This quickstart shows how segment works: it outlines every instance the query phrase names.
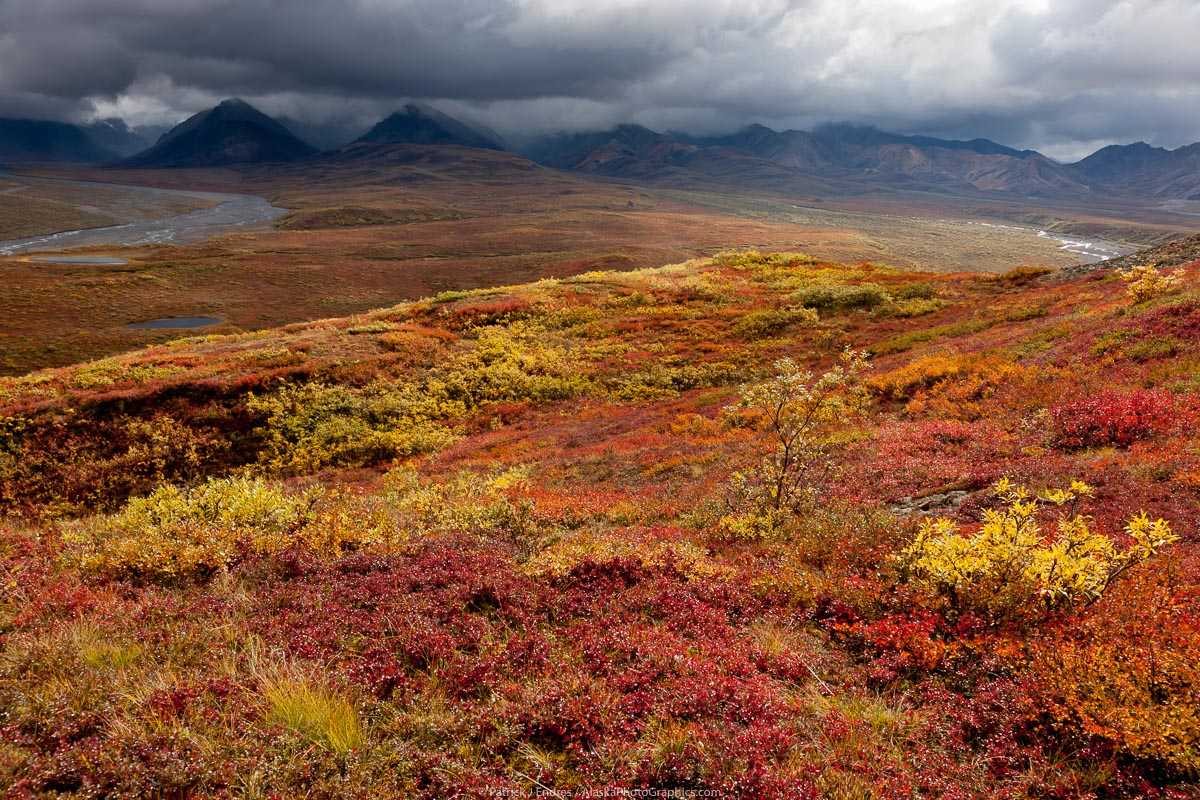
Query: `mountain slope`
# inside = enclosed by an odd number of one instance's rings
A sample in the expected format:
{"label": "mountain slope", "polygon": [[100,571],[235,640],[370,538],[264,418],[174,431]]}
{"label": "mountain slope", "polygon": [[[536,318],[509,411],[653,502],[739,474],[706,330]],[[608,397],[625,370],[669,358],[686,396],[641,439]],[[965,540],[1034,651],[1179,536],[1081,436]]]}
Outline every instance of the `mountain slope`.
{"label": "mountain slope", "polygon": [[0,163],[63,162],[86,163],[97,163],[114,159],[119,154],[99,144],[96,139],[80,126],[56,121],[17,119],[0,119]]}
{"label": "mountain slope", "polygon": [[154,146],[122,162],[122,166],[158,168],[165,167],[204,167],[267,162],[284,162],[298,160],[314,154],[316,149],[302,141],[281,124],[241,100],[229,99],[213,108],[195,115],[163,135]]}
{"label": "mountain slope", "polygon": [[453,145],[485,149],[500,150],[504,148],[499,136],[491,131],[472,126],[429,107],[409,103],[402,110],[392,114],[372,127],[368,132],[356,140],[353,144],[375,144],[388,145],[407,144],[430,145]]}
{"label": "mountain slope", "polygon": [[681,170],[694,175],[723,175],[747,185],[780,185],[812,178],[842,179],[901,188],[1003,192],[1032,196],[1086,193],[1089,188],[1061,165],[1033,151],[1019,151],[985,139],[961,141],[892,134],[868,126],[828,125],[811,132],[791,130],[781,132],[755,124],[727,136],[705,137],[659,133],[639,126],[623,125],[610,131],[545,137],[526,148],[527,155],[548,166],[627,178],[677,178]]}
{"label": "mountain slope", "polygon": [[1149,146],[1145,141],[1128,145],[1114,145],[1106,147],[1069,167],[1084,180],[1103,187],[1150,196],[1200,201],[1200,142],[1173,150]]}
{"label": "mountain slope", "polygon": [[639,125],[621,125],[609,131],[553,135],[530,143],[521,151],[536,162],[559,169],[584,172],[607,177],[683,186],[697,185],[724,186],[748,185],[785,191],[822,192],[829,190],[829,185],[812,175],[737,147],[677,134],[661,134]]}
{"label": "mountain slope", "polygon": [[154,142],[140,132],[129,128],[125,122],[118,118],[93,121],[82,129],[100,147],[118,157],[130,157],[148,148]]}

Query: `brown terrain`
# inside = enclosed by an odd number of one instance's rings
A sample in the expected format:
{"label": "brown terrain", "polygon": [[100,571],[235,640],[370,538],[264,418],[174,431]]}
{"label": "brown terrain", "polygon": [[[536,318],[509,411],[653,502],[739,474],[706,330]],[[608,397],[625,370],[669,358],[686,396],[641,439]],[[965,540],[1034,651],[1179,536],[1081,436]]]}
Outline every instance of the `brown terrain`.
{"label": "brown terrain", "polygon": [[[16,374],[97,357],[194,333],[226,333],[354,313],[444,291],[516,283],[595,270],[641,268],[740,247],[801,250],[822,258],[947,271],[1001,271],[1024,263],[1064,268],[1081,260],[1052,239],[1038,237],[1036,227],[1086,226],[1129,242],[1158,242],[1184,230],[1179,220],[1125,210],[1077,215],[1002,199],[963,199],[919,193],[820,197],[643,183],[547,169],[510,153],[453,147],[355,145],[325,159],[284,165],[168,170],[40,169],[36,175],[176,189],[257,194],[290,211],[272,228],[245,229],[197,244],[95,248],[79,251],[125,259],[126,265],[53,265],[31,261],[27,255],[0,257],[6,288],[0,331],[0,374]],[[46,231],[144,218],[147,200],[123,198],[118,188],[96,186],[82,197],[78,185],[36,181],[0,197],[0,241]],[[163,317],[203,315],[221,319],[221,324],[192,331],[129,329],[128,324]],[[156,213],[177,214],[190,202],[173,196]],[[33,201],[62,210],[60,215],[22,212]],[[978,225],[983,218],[1034,228]]]}

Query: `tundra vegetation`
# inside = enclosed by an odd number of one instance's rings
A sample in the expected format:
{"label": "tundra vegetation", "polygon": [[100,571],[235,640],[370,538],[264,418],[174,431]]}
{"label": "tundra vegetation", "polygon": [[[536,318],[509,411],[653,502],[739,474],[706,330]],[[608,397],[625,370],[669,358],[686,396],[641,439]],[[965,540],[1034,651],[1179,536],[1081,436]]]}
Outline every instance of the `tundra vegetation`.
{"label": "tundra vegetation", "polygon": [[1200,262],[1169,275],[1096,273],[1055,281],[1033,268],[999,276],[929,274],[780,253],[732,252],[684,264],[440,295],[365,314],[237,335],[190,337],[95,362],[0,379],[0,782],[11,797],[490,797],[498,792],[670,787],[748,798],[1190,798],[1200,791],[1200,446]]}

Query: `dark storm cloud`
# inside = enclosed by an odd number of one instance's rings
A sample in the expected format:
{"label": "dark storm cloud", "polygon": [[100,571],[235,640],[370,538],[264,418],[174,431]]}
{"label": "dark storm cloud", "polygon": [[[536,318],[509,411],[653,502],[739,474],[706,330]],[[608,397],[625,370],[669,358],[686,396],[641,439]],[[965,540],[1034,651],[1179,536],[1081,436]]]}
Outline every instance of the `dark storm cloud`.
{"label": "dark storm cloud", "polygon": [[81,118],[118,114],[141,123],[172,122],[222,97],[239,94],[304,124],[352,130],[410,98],[429,100],[510,132],[594,126],[629,120],[660,127],[722,130],[752,121],[799,126],[844,119],[912,132],[992,138],[1069,157],[1097,143],[1143,139],[1172,146],[1200,139],[1200,52],[1192,43],[1200,31],[1200,5],[1193,0],[303,0],[0,0],[0,112]]}

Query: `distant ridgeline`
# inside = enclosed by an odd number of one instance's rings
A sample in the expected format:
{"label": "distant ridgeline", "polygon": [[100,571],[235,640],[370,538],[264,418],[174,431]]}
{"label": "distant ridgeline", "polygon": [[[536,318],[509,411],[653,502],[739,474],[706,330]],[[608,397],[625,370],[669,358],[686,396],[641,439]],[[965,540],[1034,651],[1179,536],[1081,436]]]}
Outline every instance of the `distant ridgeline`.
{"label": "distant ridgeline", "polygon": [[[703,137],[624,125],[605,131],[554,134],[527,139],[511,149],[495,131],[454,118],[427,106],[409,103],[348,144],[323,151],[325,157],[369,158],[380,149],[410,146],[512,150],[544,166],[629,180],[749,186],[787,191],[830,192],[875,186],[936,191],[1000,192],[1025,197],[1084,197],[1098,193],[1166,199],[1200,200],[1200,143],[1169,151],[1142,143],[1108,146],[1074,164],[1062,164],[1032,150],[1017,150],[983,138],[963,141],[889,133],[870,127],[834,123],[809,131],[777,131],[756,123],[729,135]],[[117,119],[82,126],[59,122],[0,119],[0,163],[73,162],[144,168],[201,167],[297,161],[322,156],[321,150],[302,140],[292,129],[241,100],[231,99],[187,119],[150,144],[140,131],[132,131]]]}

